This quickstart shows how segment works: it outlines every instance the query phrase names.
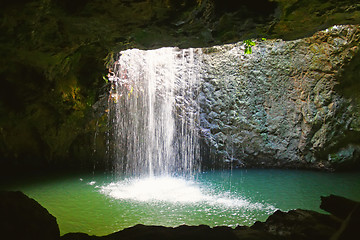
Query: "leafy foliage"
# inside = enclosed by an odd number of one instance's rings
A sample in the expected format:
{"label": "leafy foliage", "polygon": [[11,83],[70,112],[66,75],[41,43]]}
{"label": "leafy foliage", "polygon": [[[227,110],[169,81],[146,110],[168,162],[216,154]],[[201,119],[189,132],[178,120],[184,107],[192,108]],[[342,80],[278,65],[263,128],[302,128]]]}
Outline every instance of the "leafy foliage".
{"label": "leafy foliage", "polygon": [[256,45],[256,43],[249,39],[245,40],[243,42],[245,45],[244,53],[247,54],[251,54],[252,52],[252,47]]}

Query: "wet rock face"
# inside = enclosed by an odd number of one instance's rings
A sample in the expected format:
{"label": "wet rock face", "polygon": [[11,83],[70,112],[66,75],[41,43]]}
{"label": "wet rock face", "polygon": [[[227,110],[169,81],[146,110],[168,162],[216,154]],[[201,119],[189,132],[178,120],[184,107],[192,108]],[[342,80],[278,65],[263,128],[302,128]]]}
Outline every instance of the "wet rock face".
{"label": "wet rock face", "polygon": [[209,148],[209,157],[216,159],[221,158],[226,162],[231,162],[238,166],[293,167],[340,167],[349,163],[353,166],[358,164],[359,145],[358,117],[359,107],[355,98],[346,96],[336,89],[343,84],[344,67],[357,58],[359,48],[360,30],[357,26],[336,26],[327,30],[319,32],[312,37],[294,41],[270,40],[258,42],[253,49],[253,54],[245,55],[242,44],[228,45],[204,49],[203,63],[204,80],[199,98],[201,106],[201,124],[204,141]]}
{"label": "wet rock face", "polygon": [[[269,0],[236,1],[224,0],[125,0],[121,1],[101,0],[15,0],[0,2],[0,50],[1,54],[0,67],[0,169],[8,173],[7,169],[52,167],[77,168],[86,166],[92,168],[101,164],[105,156],[106,114],[94,105],[105,91],[102,76],[107,74],[105,65],[112,64],[114,55],[121,50],[135,47],[145,49],[168,46],[189,47],[203,47],[237,42],[246,39],[266,37],[284,39],[298,39],[335,24],[358,24],[360,20],[360,5],[351,0],[328,1],[318,0],[307,1]],[[349,148],[350,139],[340,147],[337,140],[334,147],[322,153],[316,150],[322,159],[329,158],[335,165],[357,156],[356,143]],[[354,64],[350,65],[341,78],[346,82],[339,91],[350,99],[358,99],[352,88],[357,70],[359,60]],[[211,131],[216,135],[217,148],[226,155],[223,142],[227,141],[228,134],[221,131],[222,126],[212,121]],[[256,158],[267,159],[268,152],[283,155],[284,144],[277,140],[276,145],[266,148],[265,153],[259,153]],[[360,125],[358,120],[354,120],[346,134],[350,134],[352,139],[358,139],[357,130]],[[304,137],[316,130],[305,123]],[[257,129],[259,123],[246,123],[246,130],[251,125]],[[309,149],[311,144],[304,142],[300,149]],[[328,96],[321,96],[316,102],[327,101]],[[238,146],[243,140],[236,138],[233,146]],[[327,51],[314,46],[313,51]],[[293,141],[291,149],[296,148],[298,143]],[[214,119],[218,113],[216,109],[211,115]],[[255,153],[240,155],[249,158]],[[323,141],[319,141],[314,145],[321,147]],[[310,153],[308,160],[314,159]],[[282,123],[280,118],[274,121]],[[264,140],[271,139],[263,135]],[[241,156],[235,151],[233,155]],[[103,136],[94,140],[96,136]],[[262,116],[258,115],[256,121]]]}

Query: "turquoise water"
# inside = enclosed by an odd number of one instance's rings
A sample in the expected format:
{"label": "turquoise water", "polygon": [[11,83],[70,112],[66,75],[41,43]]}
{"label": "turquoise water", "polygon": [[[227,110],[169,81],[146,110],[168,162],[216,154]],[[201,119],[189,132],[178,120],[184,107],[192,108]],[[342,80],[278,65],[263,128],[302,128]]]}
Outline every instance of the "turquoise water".
{"label": "turquoise water", "polygon": [[110,174],[77,174],[20,181],[16,184],[5,187],[9,190],[20,190],[37,201],[48,209],[50,213],[56,217],[62,234],[70,232],[83,232],[96,235],[105,235],[140,223],[150,225],[177,226],[183,224],[193,225],[206,224],[212,226],[224,225],[234,227],[238,225],[252,225],[256,220],[264,221],[272,213],[278,209],[286,211],[292,209],[299,208],[320,211],[320,196],[336,194],[360,201],[360,173],[332,173],[290,170],[252,170],[215,171],[198,174],[194,179],[188,179],[169,177],[160,177],[148,179],[125,179],[117,178]]}

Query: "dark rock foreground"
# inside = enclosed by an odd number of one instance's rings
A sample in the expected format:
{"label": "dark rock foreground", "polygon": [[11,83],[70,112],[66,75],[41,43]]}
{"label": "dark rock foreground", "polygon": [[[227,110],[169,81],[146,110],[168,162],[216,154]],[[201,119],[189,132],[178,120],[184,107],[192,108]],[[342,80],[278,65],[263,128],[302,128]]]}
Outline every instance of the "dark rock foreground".
{"label": "dark rock foreground", "polygon": [[133,240],[144,239],[148,240],[157,239],[169,239],[173,240],[182,239],[204,239],[208,240],[215,239],[245,239],[249,240],[264,239],[294,239],[298,240],[307,239],[330,239],[334,240],[347,239],[357,239],[358,226],[360,226],[360,203],[342,197],[331,195],[327,197],[322,197],[321,208],[332,214],[324,214],[313,211],[297,209],[287,212],[277,211],[273,214],[264,222],[256,222],[253,226],[249,227],[240,226],[234,229],[229,227],[210,227],[205,225],[195,226],[189,226],[183,225],[174,228],[170,227],[138,225],[104,236],[90,236],[84,233],[69,233],[60,237],[59,228],[54,217],[44,208],[34,200],[19,192],[8,192],[2,191],[0,194],[0,227],[1,239],[37,239],[82,240],[92,240],[96,239],[107,240],[124,240],[129,239]]}
{"label": "dark rock foreground", "polygon": [[17,239],[40,240],[44,239],[48,240],[59,239],[60,233],[58,225],[55,217],[51,215],[48,211],[33,199],[30,198],[21,192],[5,191],[0,191],[0,239]]}

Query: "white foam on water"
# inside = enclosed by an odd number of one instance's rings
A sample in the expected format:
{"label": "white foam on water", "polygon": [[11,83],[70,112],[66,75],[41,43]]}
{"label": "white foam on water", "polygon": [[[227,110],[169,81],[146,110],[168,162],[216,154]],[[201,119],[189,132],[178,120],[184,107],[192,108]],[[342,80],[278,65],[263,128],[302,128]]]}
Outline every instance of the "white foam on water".
{"label": "white foam on water", "polygon": [[161,202],[187,204],[205,204],[213,206],[218,206],[228,208],[241,208],[253,210],[260,209],[274,211],[276,208],[270,205],[265,205],[261,203],[253,203],[244,198],[231,196],[231,194],[227,193],[214,194],[208,186],[203,186],[196,182],[180,178],[166,176],[164,177],[156,177],[125,180],[111,183],[100,188],[100,192],[114,199],[138,201],[143,202],[152,202],[156,201]]}
{"label": "white foam on water", "polygon": [[91,185],[95,185],[96,181],[91,181],[86,184],[93,186]]}

